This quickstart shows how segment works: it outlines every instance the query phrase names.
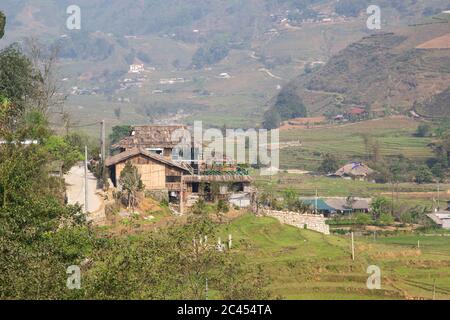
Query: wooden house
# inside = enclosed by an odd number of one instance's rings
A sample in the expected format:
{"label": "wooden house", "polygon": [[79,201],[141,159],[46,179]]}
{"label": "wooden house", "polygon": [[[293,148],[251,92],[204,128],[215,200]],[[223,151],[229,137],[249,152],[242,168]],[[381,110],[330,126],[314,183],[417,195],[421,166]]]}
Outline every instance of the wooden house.
{"label": "wooden house", "polygon": [[133,126],[130,131],[129,135],[117,143],[112,146],[112,148],[123,152],[131,149],[138,148],[160,155],[168,159],[173,159],[174,157],[173,152],[176,146],[182,142],[183,136],[179,133],[188,132],[188,128],[183,125],[142,125],[140,126]]}
{"label": "wooden house", "polygon": [[133,166],[137,167],[146,190],[154,190],[181,191],[181,176],[192,174],[188,168],[169,160],[162,156],[145,150],[140,148],[132,148],[117,155],[107,158],[105,162],[106,167],[108,168],[110,177],[115,187],[120,187],[119,183],[120,175],[128,160]]}
{"label": "wooden house", "polygon": [[190,146],[191,155],[190,160],[180,159],[175,148],[182,142],[183,137],[190,133],[185,125],[152,126],[133,126],[129,136],[123,139],[112,147],[122,152],[106,159],[105,163],[114,186],[120,188],[119,180],[120,174],[128,161],[138,168],[143,183],[147,191],[157,191],[165,194],[174,206],[178,206],[177,210],[182,213],[200,198],[211,202],[219,199],[228,200],[238,198],[234,203],[243,206],[249,202],[253,192],[250,187],[251,178],[246,171],[240,168],[234,163],[226,164],[224,159],[220,164],[214,165],[204,160],[202,155],[196,155],[194,145]]}

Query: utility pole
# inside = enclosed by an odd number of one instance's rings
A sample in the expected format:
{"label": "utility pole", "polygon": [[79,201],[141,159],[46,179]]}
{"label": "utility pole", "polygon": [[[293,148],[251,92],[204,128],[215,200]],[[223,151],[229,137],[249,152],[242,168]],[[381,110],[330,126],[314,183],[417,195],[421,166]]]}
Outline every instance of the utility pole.
{"label": "utility pole", "polygon": [[318,200],[318,192],[316,188],[315,201],[315,206],[314,213],[317,214]]}
{"label": "utility pole", "polygon": [[206,277],[205,286],[205,300],[208,300],[208,280]]}
{"label": "utility pole", "polygon": [[440,209],[440,183],[438,180],[437,192],[438,196],[437,204],[438,212]]}
{"label": "utility pole", "polygon": [[434,279],[433,284],[433,300],[436,300],[436,279]]}
{"label": "utility pole", "polygon": [[85,176],[85,213],[88,213],[88,155],[87,146],[85,146],[85,166],[84,170]]}
{"label": "utility pole", "polygon": [[355,233],[351,232],[351,241],[352,257],[353,262],[355,260],[355,256],[354,241],[354,234]]}
{"label": "utility pole", "polygon": [[103,166],[106,159],[106,135],[105,124],[105,120],[102,120],[101,123],[101,158]]}
{"label": "utility pole", "polygon": [[392,216],[394,216],[394,182],[392,182],[392,197],[391,212]]}

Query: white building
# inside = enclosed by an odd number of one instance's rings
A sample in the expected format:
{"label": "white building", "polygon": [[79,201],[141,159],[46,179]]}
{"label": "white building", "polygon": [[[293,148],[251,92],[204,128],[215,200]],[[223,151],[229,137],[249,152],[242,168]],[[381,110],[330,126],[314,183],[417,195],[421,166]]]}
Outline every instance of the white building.
{"label": "white building", "polygon": [[144,71],[145,70],[144,65],[145,64],[133,64],[129,66],[131,67],[130,68],[129,72],[132,73],[140,73]]}

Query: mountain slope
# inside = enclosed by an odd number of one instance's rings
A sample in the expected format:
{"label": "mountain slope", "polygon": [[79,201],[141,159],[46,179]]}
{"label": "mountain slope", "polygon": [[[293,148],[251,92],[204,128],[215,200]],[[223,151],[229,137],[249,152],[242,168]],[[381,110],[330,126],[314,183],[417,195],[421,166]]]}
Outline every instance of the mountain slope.
{"label": "mountain slope", "polygon": [[448,22],[411,27],[402,29],[392,33],[379,33],[366,37],[352,44],[331,58],[326,65],[314,72],[301,75],[290,83],[289,87],[303,98],[311,114],[332,114],[339,113],[353,105],[361,105],[374,112],[382,112],[388,109],[400,111],[411,108],[415,102],[423,102],[428,100],[433,96],[448,88],[450,81],[450,50],[446,48],[447,44],[443,43],[441,48],[432,47],[424,48],[422,44],[434,39],[445,39],[450,29]]}

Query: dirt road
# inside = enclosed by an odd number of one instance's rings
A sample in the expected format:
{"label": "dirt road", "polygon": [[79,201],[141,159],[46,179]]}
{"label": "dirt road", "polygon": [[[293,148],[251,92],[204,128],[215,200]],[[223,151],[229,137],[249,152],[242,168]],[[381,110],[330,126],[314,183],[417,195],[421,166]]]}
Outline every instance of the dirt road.
{"label": "dirt road", "polygon": [[[85,184],[84,169],[83,165],[78,165],[73,167],[65,176],[65,179],[67,187],[67,195],[69,204],[79,204],[83,206],[83,210],[85,207]],[[87,211],[91,213],[96,213],[102,208],[103,204],[103,200],[95,193],[101,190],[97,190],[97,181],[93,174],[88,171],[88,206]],[[93,218],[92,215],[88,217]]]}

